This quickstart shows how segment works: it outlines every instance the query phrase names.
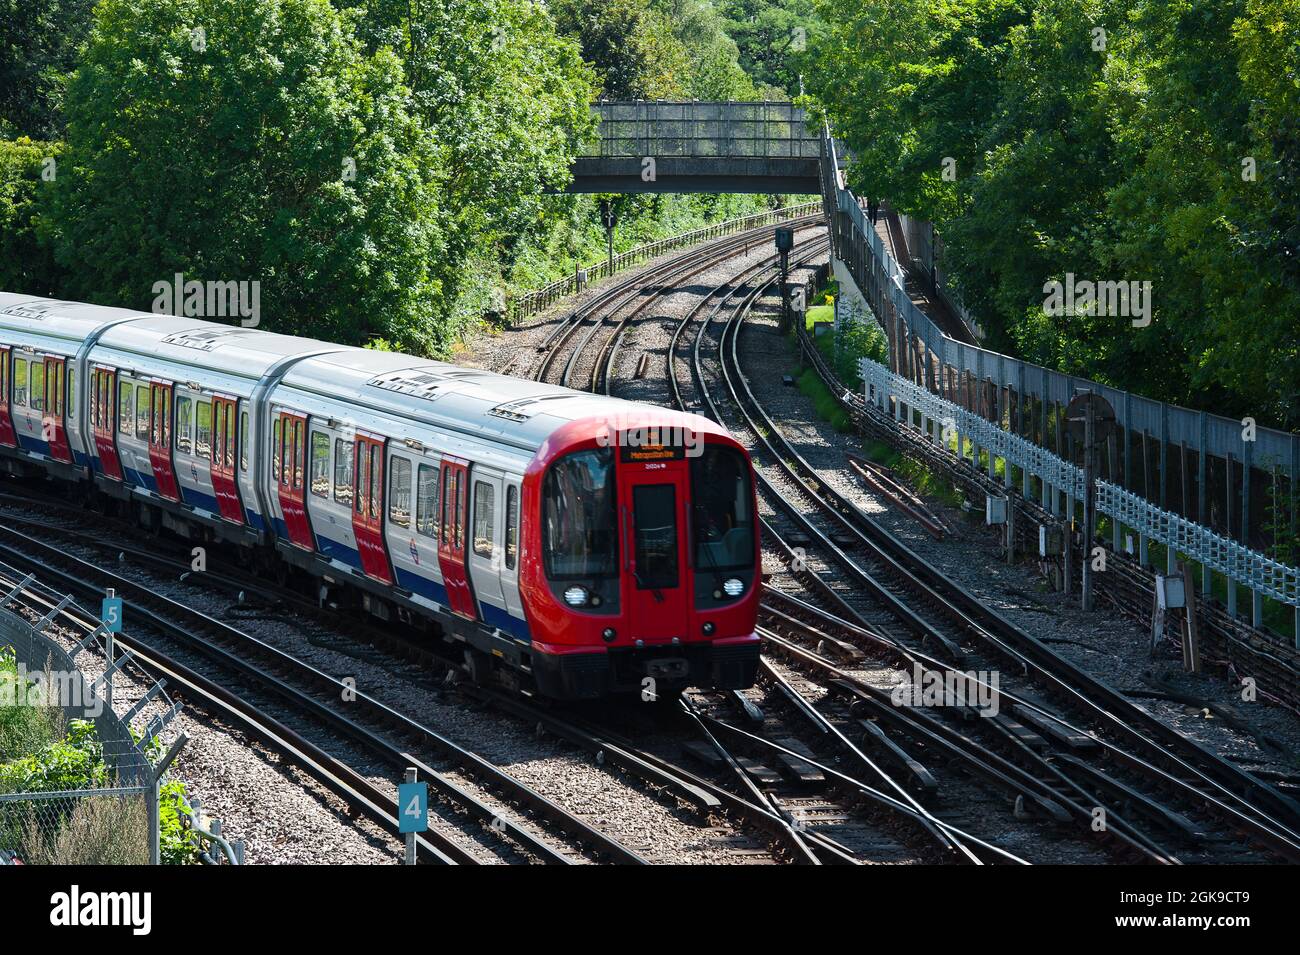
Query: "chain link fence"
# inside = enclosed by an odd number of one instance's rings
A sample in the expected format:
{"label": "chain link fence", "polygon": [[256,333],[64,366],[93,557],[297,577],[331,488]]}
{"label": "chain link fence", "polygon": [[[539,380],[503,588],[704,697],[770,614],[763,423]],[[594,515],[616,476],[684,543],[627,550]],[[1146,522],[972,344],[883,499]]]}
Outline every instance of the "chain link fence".
{"label": "chain link fence", "polygon": [[[71,599],[41,594],[42,604],[33,598],[35,583],[12,575],[0,587],[0,742],[9,752],[0,752],[0,864],[145,864],[158,861],[158,788],[166,762],[150,760],[162,753],[160,734],[181,707],[168,700],[161,684],[151,682],[131,705],[121,704],[122,715],[114,707],[114,677],[131,663],[131,654],[118,652],[105,626],[95,620],[78,644],[65,648],[77,635],[58,640],[48,632]],[[155,699],[164,711],[148,720],[138,734],[130,726]],[[88,671],[102,663],[97,676],[89,680],[74,659],[92,647],[100,652],[87,658]],[[42,605],[52,609],[38,618]]]}

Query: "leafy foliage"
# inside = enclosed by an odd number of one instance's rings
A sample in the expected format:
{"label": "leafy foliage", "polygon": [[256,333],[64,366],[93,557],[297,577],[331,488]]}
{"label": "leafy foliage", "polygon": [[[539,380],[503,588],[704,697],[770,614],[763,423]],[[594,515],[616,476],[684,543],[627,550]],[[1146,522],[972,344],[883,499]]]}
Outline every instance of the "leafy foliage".
{"label": "leafy foliage", "polygon": [[[1156,397],[1294,427],[1300,423],[1300,88],[1300,0],[1128,0],[1119,4],[1077,0],[818,0],[831,32],[818,48],[814,90],[857,157],[850,178],[860,195],[891,198],[902,210],[933,221],[945,238],[945,266],[994,347]],[[1044,315],[1044,284],[1071,273],[1082,279],[1152,282],[1154,307],[1152,325],[1134,329],[1126,317]],[[956,179],[944,179],[945,160],[951,160]],[[1244,175],[1247,158],[1255,168],[1254,180]]]}
{"label": "leafy foliage", "polygon": [[434,184],[446,154],[410,113],[400,60],[384,50],[367,56],[326,0],[101,0],[88,48],[68,91],[68,147],[56,190],[60,259],[72,273],[65,289],[72,296],[108,304],[148,307],[153,283],[180,271],[195,279],[259,280],[267,326],[352,343],[382,333],[417,351],[440,345],[438,317],[455,284],[455,271],[442,256],[446,226]]}
{"label": "leafy foliage", "polygon": [[62,130],[61,106],[65,81],[75,66],[77,51],[89,31],[94,0],[0,0],[0,135],[26,135],[37,138],[57,138]]}
{"label": "leafy foliage", "polygon": [[12,141],[0,140],[0,289],[39,295],[55,294],[63,278],[55,261],[48,220],[49,203],[63,151],[62,143],[33,142],[25,136]]}
{"label": "leafy foliage", "polygon": [[800,92],[800,76],[815,67],[809,53],[825,35],[826,29],[813,0],[724,0],[721,7],[726,29],[739,48],[739,64],[756,84],[794,96]]}
{"label": "leafy foliage", "polygon": [[64,738],[48,742],[33,752],[18,756],[0,765],[0,792],[20,793],[27,792],[45,792],[107,786],[109,773],[103,757],[103,748],[98,739],[93,722],[85,720],[71,720]]}

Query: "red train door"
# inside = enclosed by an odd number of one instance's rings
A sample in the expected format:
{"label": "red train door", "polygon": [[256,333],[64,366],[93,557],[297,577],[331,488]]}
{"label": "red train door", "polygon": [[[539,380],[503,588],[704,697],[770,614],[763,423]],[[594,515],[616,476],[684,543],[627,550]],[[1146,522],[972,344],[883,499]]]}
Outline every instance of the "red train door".
{"label": "red train door", "polygon": [[689,462],[684,460],[639,461],[635,449],[622,448],[618,470],[618,493],[622,557],[624,562],[623,617],[632,622],[635,631],[631,636],[651,642],[668,642],[672,637],[687,638],[691,601],[686,555],[686,509],[688,501]]}
{"label": "red train door", "polygon": [[466,559],[468,512],[469,465],[466,460],[447,457],[442,462],[442,495],[440,505],[440,524],[438,550],[440,568],[447,593],[449,607],[455,613],[469,619],[477,619],[477,610],[466,567]]}
{"label": "red train door", "polygon": [[212,401],[212,419],[213,423],[211,469],[211,479],[221,518],[236,524],[244,524],[244,516],[235,475],[238,430],[237,421],[237,398],[214,395]]}
{"label": "red train door", "polygon": [[354,493],[353,528],[363,571],[372,578],[391,584],[393,580],[383,532],[385,464],[384,466],[385,438],[358,433],[355,438],[354,457]]}
{"label": "red train door", "polygon": [[279,453],[276,459],[281,463],[278,484],[279,500],[286,527],[286,533],[291,543],[308,551],[316,549],[306,509],[305,490],[306,416],[289,412],[281,412],[274,434],[279,443]]}
{"label": "red train door", "polygon": [[123,477],[116,445],[116,414],[118,405],[115,369],[96,367],[92,373],[92,392],[91,419],[97,456],[105,476],[113,480],[121,481]]}
{"label": "red train door", "polygon": [[42,419],[42,439],[48,443],[50,455],[55,461],[71,464],[73,460],[65,426],[66,396],[65,358],[46,355],[44,360],[45,370]]}
{"label": "red train door", "polygon": [[10,407],[11,389],[11,350],[8,346],[0,347],[0,445],[11,447],[17,447],[17,440]]}
{"label": "red train door", "polygon": [[151,401],[151,412],[149,434],[149,456],[159,495],[169,500],[180,501],[180,495],[174,469],[171,441],[172,429],[172,407],[173,387],[171,383],[154,380],[150,383]]}

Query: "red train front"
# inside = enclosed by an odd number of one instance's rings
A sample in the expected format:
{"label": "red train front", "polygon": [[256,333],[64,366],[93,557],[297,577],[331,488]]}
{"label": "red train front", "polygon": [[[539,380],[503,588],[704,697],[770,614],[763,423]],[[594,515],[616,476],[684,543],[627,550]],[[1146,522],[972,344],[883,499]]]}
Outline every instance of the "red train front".
{"label": "red train front", "polygon": [[525,521],[520,588],[532,638],[531,668],[541,694],[581,699],[626,690],[663,697],[690,685],[740,689],[754,683],[760,646],[755,631],[761,575],[756,497],[750,461],[744,449],[714,423],[702,417],[646,408],[618,418],[586,418],[570,422],[548,438],[527,470],[523,485],[524,513],[541,519]]}

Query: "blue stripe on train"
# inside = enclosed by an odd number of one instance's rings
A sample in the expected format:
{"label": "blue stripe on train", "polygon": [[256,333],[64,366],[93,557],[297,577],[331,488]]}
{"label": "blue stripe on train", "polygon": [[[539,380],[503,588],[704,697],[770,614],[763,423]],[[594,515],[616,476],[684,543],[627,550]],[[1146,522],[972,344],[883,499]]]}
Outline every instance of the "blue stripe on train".
{"label": "blue stripe on train", "polygon": [[19,445],[21,449],[30,453],[38,453],[46,456],[50,456],[50,452],[49,443],[42,440],[30,437],[20,433],[17,434]]}
{"label": "blue stripe on train", "polygon": [[214,514],[221,514],[217,498],[213,495],[209,495],[196,489],[186,488],[183,484],[180,488],[183,503],[191,507],[202,509]]}

